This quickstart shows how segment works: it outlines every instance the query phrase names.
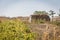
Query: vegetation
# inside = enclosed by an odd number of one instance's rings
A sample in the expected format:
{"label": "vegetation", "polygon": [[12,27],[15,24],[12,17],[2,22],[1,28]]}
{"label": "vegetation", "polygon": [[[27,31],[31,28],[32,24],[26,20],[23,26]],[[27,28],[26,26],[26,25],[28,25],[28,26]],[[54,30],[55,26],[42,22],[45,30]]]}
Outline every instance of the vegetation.
{"label": "vegetation", "polygon": [[50,23],[58,26],[60,26],[60,21],[54,21]]}
{"label": "vegetation", "polygon": [[60,16],[60,8],[59,11],[58,16]]}
{"label": "vegetation", "polygon": [[55,11],[50,10],[49,12],[51,13],[49,14],[52,18],[52,22],[53,22],[53,18],[55,13],[53,12]]}
{"label": "vegetation", "polygon": [[35,33],[31,32],[29,27],[27,27],[27,25],[22,22],[18,20],[8,20],[0,22],[0,40],[35,40]]}
{"label": "vegetation", "polygon": [[[46,18],[48,19],[49,17],[48,18],[49,14],[47,17],[44,16],[42,19],[39,19],[39,15],[38,17],[36,17],[34,16],[32,19],[35,19],[33,18],[35,17],[37,19],[32,21],[37,22],[35,23],[31,22],[31,23],[26,22],[22,22],[22,20],[16,18],[14,19],[10,19],[6,20],[8,19],[4,20],[2,18],[2,21],[0,21],[0,40],[60,40],[60,22],[56,21],[53,21],[54,13],[55,15],[54,11],[51,10],[50,12],[51,12],[50,16],[52,16],[52,21],[54,22],[50,22],[50,19],[49,21],[45,21],[45,17]],[[35,11],[34,15],[35,14],[36,14],[40,15],[41,13],[43,15],[48,13],[44,11]],[[41,15],[40,18],[42,17]],[[45,24],[46,24],[46,25],[45,26]],[[37,35],[36,36],[36,34],[37,34]]]}
{"label": "vegetation", "polygon": [[35,11],[34,14],[40,14],[38,15],[43,14],[49,14],[45,11]]}
{"label": "vegetation", "polygon": [[37,20],[36,23],[39,24],[44,24],[45,22],[45,20]]}

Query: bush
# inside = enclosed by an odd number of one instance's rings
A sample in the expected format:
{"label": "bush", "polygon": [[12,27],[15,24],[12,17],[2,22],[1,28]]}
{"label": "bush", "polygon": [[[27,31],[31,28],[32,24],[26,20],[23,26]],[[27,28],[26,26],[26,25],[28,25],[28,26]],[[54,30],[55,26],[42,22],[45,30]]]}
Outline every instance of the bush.
{"label": "bush", "polygon": [[40,24],[41,23],[45,23],[45,21],[43,20],[37,20],[36,23]]}
{"label": "bush", "polygon": [[56,21],[55,24],[58,26],[60,26],[60,22]]}
{"label": "bush", "polygon": [[18,20],[6,20],[8,21],[0,22],[0,40],[35,40],[35,34],[31,32],[29,27],[27,27],[27,25],[22,22]]}
{"label": "bush", "polygon": [[58,21],[55,21],[51,22],[51,24],[56,24],[54,25],[60,26],[60,22]]}

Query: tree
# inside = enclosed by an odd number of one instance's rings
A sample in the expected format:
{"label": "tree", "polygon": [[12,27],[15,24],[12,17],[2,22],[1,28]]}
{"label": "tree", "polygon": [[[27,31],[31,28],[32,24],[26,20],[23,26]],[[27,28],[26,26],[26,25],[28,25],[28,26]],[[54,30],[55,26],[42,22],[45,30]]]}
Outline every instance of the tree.
{"label": "tree", "polygon": [[59,14],[58,14],[60,17],[60,8],[59,10]]}
{"label": "tree", "polygon": [[60,14],[58,14],[59,15],[60,17]]}
{"label": "tree", "polygon": [[53,22],[53,18],[55,13],[53,12],[55,11],[50,10],[49,12],[51,13],[49,14],[52,18],[52,22]]}
{"label": "tree", "polygon": [[45,11],[35,11],[34,14],[40,14],[38,15],[43,14],[49,14]]}

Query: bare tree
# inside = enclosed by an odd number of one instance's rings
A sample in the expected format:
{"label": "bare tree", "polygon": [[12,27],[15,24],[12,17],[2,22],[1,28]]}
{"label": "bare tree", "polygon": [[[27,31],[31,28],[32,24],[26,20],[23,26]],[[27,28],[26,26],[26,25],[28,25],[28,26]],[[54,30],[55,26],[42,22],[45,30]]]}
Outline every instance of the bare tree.
{"label": "bare tree", "polygon": [[53,12],[55,11],[50,10],[49,12],[51,13],[49,14],[52,18],[52,22],[53,22],[53,18],[55,13]]}

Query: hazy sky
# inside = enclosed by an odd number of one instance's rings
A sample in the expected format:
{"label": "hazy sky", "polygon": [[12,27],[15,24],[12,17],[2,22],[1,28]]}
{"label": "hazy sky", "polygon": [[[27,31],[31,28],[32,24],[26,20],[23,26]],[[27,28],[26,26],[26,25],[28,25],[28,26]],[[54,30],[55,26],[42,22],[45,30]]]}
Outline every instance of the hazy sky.
{"label": "hazy sky", "polygon": [[60,0],[0,0],[0,15],[3,16],[8,16],[12,17],[17,16],[28,16],[32,14],[33,14],[34,11],[39,10],[47,10],[45,11],[54,10],[55,12],[59,12],[58,11],[60,7]]}

